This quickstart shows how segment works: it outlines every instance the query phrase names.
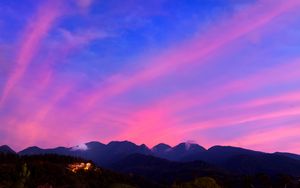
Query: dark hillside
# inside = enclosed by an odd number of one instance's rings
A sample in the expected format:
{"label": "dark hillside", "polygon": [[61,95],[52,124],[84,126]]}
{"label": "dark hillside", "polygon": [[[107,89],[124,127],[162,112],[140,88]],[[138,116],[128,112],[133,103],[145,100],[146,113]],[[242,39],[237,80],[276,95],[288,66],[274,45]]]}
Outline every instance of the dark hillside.
{"label": "dark hillside", "polygon": [[[0,188],[16,188],[20,187],[29,188],[33,187],[35,188],[40,186],[49,187],[51,186],[57,188],[67,187],[71,188],[94,187],[135,187],[160,187],[155,185],[136,176],[125,175],[101,168],[95,166],[92,162],[72,157],[55,155],[51,155],[21,156],[10,154],[0,154]],[[77,165],[80,167],[76,170]],[[91,166],[87,166],[88,162]],[[82,168],[79,166],[83,164]],[[76,169],[73,172],[72,169]]]}

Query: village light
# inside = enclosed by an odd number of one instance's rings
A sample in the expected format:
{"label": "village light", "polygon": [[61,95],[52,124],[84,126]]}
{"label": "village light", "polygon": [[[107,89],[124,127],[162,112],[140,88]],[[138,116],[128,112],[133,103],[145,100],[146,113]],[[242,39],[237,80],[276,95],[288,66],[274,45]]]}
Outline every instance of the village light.
{"label": "village light", "polygon": [[85,163],[81,162],[83,163],[77,163],[69,164],[67,168],[69,170],[73,172],[74,173],[76,173],[80,170],[88,171],[89,170],[92,168],[92,164],[88,162],[89,163]]}

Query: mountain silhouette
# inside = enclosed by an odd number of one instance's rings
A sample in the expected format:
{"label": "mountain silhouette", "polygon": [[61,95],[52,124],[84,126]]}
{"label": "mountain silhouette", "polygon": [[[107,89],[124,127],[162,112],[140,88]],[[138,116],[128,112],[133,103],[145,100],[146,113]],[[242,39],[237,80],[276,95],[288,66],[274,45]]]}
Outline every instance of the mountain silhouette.
{"label": "mountain silhouette", "polygon": [[200,153],[206,151],[204,147],[200,146],[197,144],[184,143],[180,143],[172,148],[167,147],[167,145],[160,144],[156,146],[151,150],[154,151],[153,155],[157,157],[158,157],[174,161],[180,161],[184,158],[194,154],[195,153]]}
{"label": "mountain silhouette", "polygon": [[300,160],[300,155],[295,154],[291,153],[281,152],[276,152],[273,154],[284,156],[298,160]]}
{"label": "mountain silhouette", "polygon": [[214,146],[208,149],[207,150],[198,144],[190,143],[181,143],[173,147],[163,143],[157,145],[150,149],[145,144],[137,145],[128,141],[112,141],[111,143],[105,144],[98,142],[89,142],[83,145],[85,147],[77,146],[68,148],[64,147],[59,147],[51,149],[43,149],[36,147],[30,147],[18,153],[20,155],[58,154],[83,158],[89,160],[91,160],[98,165],[109,168],[118,169],[125,172],[130,171],[138,172],[142,174],[147,173],[144,169],[148,169],[150,173],[161,166],[172,171],[175,164],[180,169],[185,166],[185,171],[189,171],[187,166],[193,170],[193,165],[187,165],[196,161],[214,168],[222,169],[231,173],[252,174],[260,172],[271,174],[285,173],[300,176],[300,163],[299,156],[295,154],[285,153],[266,153],[237,147],[227,146]]}
{"label": "mountain silhouette", "polygon": [[181,159],[181,161],[189,161],[200,160],[215,164],[218,164],[223,163],[229,159],[235,156],[243,155],[252,156],[258,156],[264,154],[263,152],[260,152],[246,149],[237,147],[227,146],[213,146],[207,150],[198,152],[193,152],[190,154]]}
{"label": "mountain silhouette", "polygon": [[171,147],[171,146],[168,145],[163,143],[161,143],[157,145],[152,148],[152,152],[158,155],[160,154],[164,154],[165,153],[172,148]]}
{"label": "mountain silhouette", "polygon": [[50,154],[54,154],[71,156],[80,157],[90,160],[94,161],[97,165],[106,166],[117,161],[126,156],[134,153],[151,154],[151,150],[147,146],[143,144],[139,146],[131,142],[127,141],[113,141],[106,145],[99,142],[90,142],[85,144],[86,149],[79,149],[81,148],[76,146],[71,148],[59,147],[51,149],[43,149],[36,147],[30,147],[23,150],[17,154],[24,155],[29,155]]}
{"label": "mountain silhouette", "polygon": [[15,154],[15,151],[10,148],[10,147],[6,145],[2,145],[1,147],[0,145],[0,153],[13,154]]}

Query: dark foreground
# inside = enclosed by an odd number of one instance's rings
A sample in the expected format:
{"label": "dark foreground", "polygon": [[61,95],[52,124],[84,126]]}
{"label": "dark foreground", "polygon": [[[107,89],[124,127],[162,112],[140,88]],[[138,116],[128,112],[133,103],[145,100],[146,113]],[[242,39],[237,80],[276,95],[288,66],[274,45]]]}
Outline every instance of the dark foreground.
{"label": "dark foreground", "polygon": [[[218,169],[201,162],[185,163],[176,163],[148,156],[130,156],[136,158],[135,166],[130,165],[130,170],[125,158],[123,162],[124,166],[120,163],[116,164],[113,168],[120,172],[115,172],[98,167],[90,161],[85,160],[73,157],[53,155],[20,156],[15,154],[0,154],[0,188],[57,188],[90,188],[88,187],[103,188],[158,188],[162,187],[179,188],[224,188],[228,187],[239,188],[267,188],[271,187],[276,188],[295,188],[300,187],[300,184],[296,177],[282,174],[271,175],[260,173],[253,175],[232,174],[220,169]],[[126,169],[132,173],[125,173]]]}

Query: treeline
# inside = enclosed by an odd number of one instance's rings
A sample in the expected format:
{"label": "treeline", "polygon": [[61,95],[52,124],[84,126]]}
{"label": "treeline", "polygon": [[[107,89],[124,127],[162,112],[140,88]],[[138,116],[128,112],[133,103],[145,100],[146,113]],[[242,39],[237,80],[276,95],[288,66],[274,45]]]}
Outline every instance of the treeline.
{"label": "treeline", "polygon": [[82,188],[97,187],[110,188],[118,187],[122,188],[147,187],[155,187],[156,185],[141,178],[134,176],[125,175],[113,172],[112,171],[96,167],[88,171],[81,171],[74,173],[67,168],[69,164],[80,162],[88,162],[92,163],[91,161],[87,161],[83,159],[65,156],[54,155],[50,154],[33,156],[20,156],[12,154],[0,154],[0,188],[61,188]]}

